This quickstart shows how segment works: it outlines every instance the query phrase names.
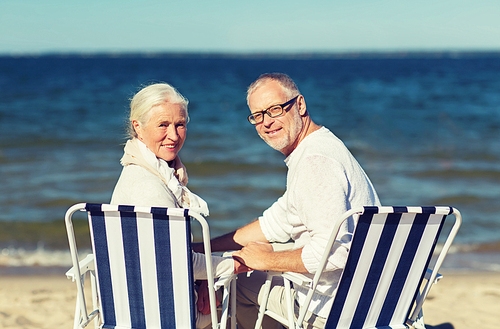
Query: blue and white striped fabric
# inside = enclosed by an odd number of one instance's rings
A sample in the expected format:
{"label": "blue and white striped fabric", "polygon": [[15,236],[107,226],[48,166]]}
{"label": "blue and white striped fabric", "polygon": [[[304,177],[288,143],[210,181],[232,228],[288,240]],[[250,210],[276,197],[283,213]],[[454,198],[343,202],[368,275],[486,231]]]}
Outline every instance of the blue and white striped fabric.
{"label": "blue and white striped fabric", "polygon": [[449,207],[364,207],[364,212],[359,216],[348,258],[327,323],[326,328],[406,328],[405,324],[428,265],[446,216],[454,211]]}
{"label": "blue and white striped fabric", "polygon": [[94,204],[86,204],[89,215],[92,243],[95,258],[99,295],[101,299],[101,310],[104,321],[103,328],[195,328],[195,318],[191,248],[190,218],[187,210],[181,209],[153,208]]}

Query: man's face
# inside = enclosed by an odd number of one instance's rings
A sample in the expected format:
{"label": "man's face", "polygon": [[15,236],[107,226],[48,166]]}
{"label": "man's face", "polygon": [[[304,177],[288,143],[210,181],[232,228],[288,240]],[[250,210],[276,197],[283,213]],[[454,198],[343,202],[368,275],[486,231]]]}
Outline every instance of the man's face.
{"label": "man's face", "polygon": [[[303,122],[296,105],[297,101],[284,108],[282,116],[272,118],[265,114],[263,122],[255,125],[258,134],[265,142],[273,148],[281,152],[286,156],[291,153],[298,143],[298,139],[303,127]],[[264,110],[276,104],[282,104],[286,102],[290,99],[285,92],[280,84],[274,80],[270,80],[255,90],[249,97],[249,106],[251,113]]]}

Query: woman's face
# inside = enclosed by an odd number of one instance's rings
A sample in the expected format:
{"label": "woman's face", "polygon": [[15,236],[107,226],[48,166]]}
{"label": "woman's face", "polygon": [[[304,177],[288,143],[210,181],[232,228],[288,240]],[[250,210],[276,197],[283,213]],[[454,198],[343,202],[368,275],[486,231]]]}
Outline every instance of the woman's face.
{"label": "woman's face", "polygon": [[183,145],[186,136],[187,128],[187,114],[180,104],[163,103],[154,107],[150,110],[150,116],[149,120],[142,128],[136,120],[132,122],[140,140],[159,158],[168,161],[174,160]]}

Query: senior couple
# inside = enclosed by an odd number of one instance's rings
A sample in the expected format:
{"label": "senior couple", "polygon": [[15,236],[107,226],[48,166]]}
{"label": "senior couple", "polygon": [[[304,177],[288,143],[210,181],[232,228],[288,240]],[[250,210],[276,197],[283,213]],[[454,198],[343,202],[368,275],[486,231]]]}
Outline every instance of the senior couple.
{"label": "senior couple", "polygon": [[[342,142],[326,128],[315,124],[309,115],[305,100],[292,79],[285,74],[274,73],[262,75],[248,87],[247,102],[250,112],[248,119],[262,139],[274,149],[284,154],[288,169],[286,192],[256,220],[237,230],[212,240],[212,251],[236,250],[231,258],[213,257],[215,276],[254,270],[250,275],[244,273],[237,279],[237,316],[238,328],[253,328],[258,315],[258,306],[262,301],[259,293],[266,277],[265,270],[299,272],[313,277],[332,228],[334,219],[353,207],[380,204],[375,190],[366,174]],[[135,205],[190,208],[208,216],[208,206],[201,198],[188,190],[186,170],[177,155],[185,140],[188,121],[187,100],[168,84],[154,84],[139,91],[131,101],[130,124],[130,137],[121,162],[124,168],[114,190],[111,203]],[[351,219],[342,227],[315,296],[304,321],[305,328],[323,328],[346,260],[354,225]],[[268,307],[287,318],[283,286],[277,281],[271,289]],[[202,244],[195,244],[193,256],[194,277],[198,280],[206,278]],[[203,304],[205,294],[199,291],[197,327],[202,328],[210,324],[207,307]],[[271,243],[293,241],[293,249],[285,251],[274,251]],[[281,324],[266,316],[262,328],[282,328]],[[294,293],[297,304],[301,304],[307,292],[297,287]]]}

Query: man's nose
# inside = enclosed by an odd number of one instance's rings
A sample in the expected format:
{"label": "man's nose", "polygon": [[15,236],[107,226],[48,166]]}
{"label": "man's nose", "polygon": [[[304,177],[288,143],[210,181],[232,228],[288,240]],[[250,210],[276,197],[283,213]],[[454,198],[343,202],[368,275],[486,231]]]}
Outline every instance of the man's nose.
{"label": "man's nose", "polygon": [[266,111],[263,115],[263,121],[262,123],[267,126],[268,126],[273,123],[275,119],[270,116]]}

